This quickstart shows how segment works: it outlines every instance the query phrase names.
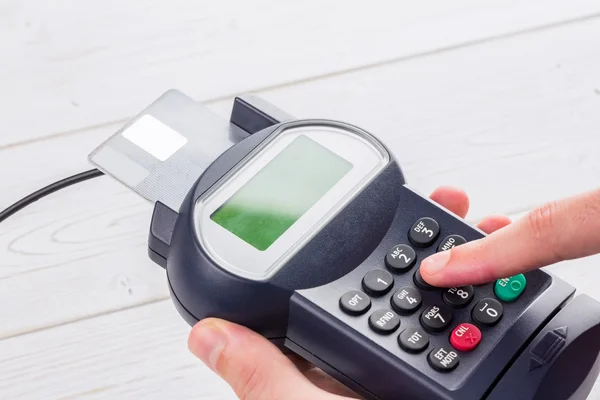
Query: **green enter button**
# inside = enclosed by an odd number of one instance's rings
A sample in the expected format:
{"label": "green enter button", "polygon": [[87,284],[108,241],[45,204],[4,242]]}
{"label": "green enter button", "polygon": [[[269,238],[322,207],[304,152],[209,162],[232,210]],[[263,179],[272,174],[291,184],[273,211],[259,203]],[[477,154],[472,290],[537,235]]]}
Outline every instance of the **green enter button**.
{"label": "green enter button", "polygon": [[497,280],[495,287],[495,293],[497,297],[501,300],[506,302],[510,302],[516,300],[522,293],[525,289],[526,285],[526,277],[522,274],[511,277]]}

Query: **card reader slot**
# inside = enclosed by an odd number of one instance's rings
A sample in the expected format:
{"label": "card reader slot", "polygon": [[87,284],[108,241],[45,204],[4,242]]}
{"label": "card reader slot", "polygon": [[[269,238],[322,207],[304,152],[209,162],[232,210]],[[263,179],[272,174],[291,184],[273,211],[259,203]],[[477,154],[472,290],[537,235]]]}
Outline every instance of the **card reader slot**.
{"label": "card reader slot", "polygon": [[166,268],[166,262],[168,255],[172,237],[177,219],[178,213],[160,202],[156,202],[155,205],[151,222],[148,243],[149,255],[152,260],[164,268]]}
{"label": "card reader slot", "polygon": [[[240,137],[237,136],[229,138],[237,142],[257,132],[282,122],[293,120],[293,117],[269,103],[257,97],[250,95],[243,95],[235,98],[230,118],[230,122],[243,130]],[[236,135],[241,134],[238,132],[232,132],[232,135]]]}
{"label": "card reader slot", "polygon": [[521,353],[486,399],[491,400],[502,400],[512,398],[524,398],[538,400],[552,399],[571,400],[582,400],[588,397],[600,368],[600,345],[597,340],[600,335],[600,306],[593,298],[582,294],[567,303],[537,335]]}

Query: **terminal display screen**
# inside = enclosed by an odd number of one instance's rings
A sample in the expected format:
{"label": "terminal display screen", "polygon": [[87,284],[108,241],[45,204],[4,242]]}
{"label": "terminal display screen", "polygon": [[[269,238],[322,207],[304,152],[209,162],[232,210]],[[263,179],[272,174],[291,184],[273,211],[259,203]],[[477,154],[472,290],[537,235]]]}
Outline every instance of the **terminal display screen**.
{"label": "terminal display screen", "polygon": [[304,135],[300,135],[296,138],[211,215],[213,221],[260,251],[266,250],[331,189],[353,168],[352,164],[329,149]]}

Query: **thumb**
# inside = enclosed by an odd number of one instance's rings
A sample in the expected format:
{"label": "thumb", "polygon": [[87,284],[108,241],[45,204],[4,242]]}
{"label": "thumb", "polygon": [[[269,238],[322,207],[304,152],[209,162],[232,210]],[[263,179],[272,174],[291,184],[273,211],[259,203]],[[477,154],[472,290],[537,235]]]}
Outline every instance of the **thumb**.
{"label": "thumb", "polygon": [[231,387],[239,398],[243,400],[281,400],[328,399],[336,397],[321,391],[310,383],[298,370],[290,360],[266,339],[246,328],[224,321],[216,319],[206,319],[195,325],[190,333],[188,344],[190,351],[224,379]]}
{"label": "thumb", "polygon": [[600,252],[600,189],[579,196],[549,203],[530,212],[522,219],[481,239],[430,256],[421,263],[421,276],[431,285],[440,287],[461,286],[471,284],[481,284],[522,273],[561,261],[583,257]]}

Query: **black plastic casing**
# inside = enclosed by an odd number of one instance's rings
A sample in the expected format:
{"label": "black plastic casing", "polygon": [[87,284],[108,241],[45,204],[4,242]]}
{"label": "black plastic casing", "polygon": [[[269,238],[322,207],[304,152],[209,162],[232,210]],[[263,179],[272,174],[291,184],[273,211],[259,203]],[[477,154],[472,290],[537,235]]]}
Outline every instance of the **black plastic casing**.
{"label": "black plastic casing", "polygon": [[[268,281],[256,282],[235,276],[215,265],[198,241],[194,230],[193,213],[197,199],[274,131],[279,123],[256,132],[256,128],[276,122],[276,118],[266,118],[264,112],[253,112],[250,105],[235,101],[239,112],[231,120],[251,135],[220,156],[202,175],[177,213],[157,202],[151,226],[149,252],[152,259],[166,268],[173,301],[179,312],[191,326],[205,317],[217,317],[243,325],[259,333],[284,349],[299,354],[368,399],[461,399],[584,399],[598,375],[599,340],[594,337],[600,323],[600,306],[592,299],[581,295],[569,303],[575,289],[563,281],[542,271],[527,273],[528,288],[517,302],[504,304],[504,316],[496,327],[481,329],[485,339],[475,351],[462,355],[458,369],[450,373],[437,372],[427,364],[427,354],[436,346],[449,346],[449,333],[459,322],[472,322],[470,314],[473,304],[485,297],[494,297],[493,284],[476,287],[476,296],[470,308],[453,310],[455,323],[441,334],[431,335],[430,349],[420,354],[409,354],[399,348],[395,338],[404,328],[419,326],[419,313],[402,318],[401,327],[394,335],[382,336],[369,329],[367,318],[371,311],[390,307],[389,297],[375,298],[370,312],[358,317],[347,315],[340,310],[338,303],[340,296],[352,289],[362,290],[360,280],[370,269],[385,268],[383,261],[386,253],[394,245],[408,242],[407,233],[418,218],[425,216],[434,218],[440,224],[441,232],[437,242],[428,249],[418,249],[418,258],[422,259],[435,251],[440,241],[448,234],[459,234],[470,240],[481,238],[483,234],[452,214],[408,188],[398,163],[393,157],[387,167],[320,232]],[[559,349],[530,370],[536,347],[541,342],[547,343],[555,323],[568,326],[567,333]],[[424,305],[441,304],[441,290],[423,291]],[[415,268],[407,274],[395,275],[395,287],[412,286]],[[580,358],[580,351],[589,356],[576,368],[559,361]],[[567,370],[571,374],[568,382],[555,378]],[[589,316],[581,323],[581,312]]]}
{"label": "black plastic casing", "polygon": [[[323,285],[336,280],[350,272],[376,248],[389,228],[396,210],[399,193],[398,189],[404,181],[395,160],[391,162],[380,175],[282,268],[266,282],[258,282],[239,278],[225,271],[213,263],[197,241],[193,223],[193,213],[197,199],[273,131],[274,127],[255,134],[227,151],[207,169],[190,195],[185,199],[174,227],[167,265],[168,276],[173,294],[192,316],[216,316],[242,324],[260,333],[271,340],[286,338],[289,300],[295,290]],[[399,182],[399,185],[391,185],[387,182]]]}

